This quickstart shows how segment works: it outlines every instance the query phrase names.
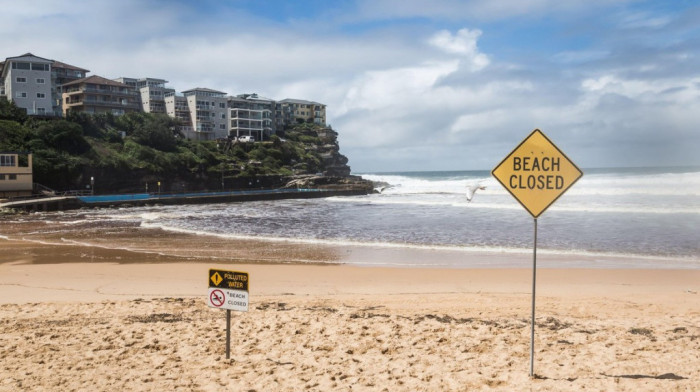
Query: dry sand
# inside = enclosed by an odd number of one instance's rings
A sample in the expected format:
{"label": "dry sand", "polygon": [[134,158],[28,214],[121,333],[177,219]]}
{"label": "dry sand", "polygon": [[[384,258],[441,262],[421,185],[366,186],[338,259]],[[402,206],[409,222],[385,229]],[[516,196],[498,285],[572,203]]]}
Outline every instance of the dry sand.
{"label": "dry sand", "polygon": [[[700,391],[700,270],[538,269],[534,379],[529,377],[531,269],[402,269],[315,265],[243,264],[224,260],[193,263],[186,258],[74,246],[41,245],[20,240],[0,240],[0,391],[101,391],[105,390],[260,391],[400,391],[547,390]],[[250,275],[250,312],[232,312],[231,360],[225,358],[226,311],[206,307],[208,268],[247,271]],[[286,244],[282,253],[308,258],[309,249]],[[268,244],[250,244],[250,260],[276,246]]]}

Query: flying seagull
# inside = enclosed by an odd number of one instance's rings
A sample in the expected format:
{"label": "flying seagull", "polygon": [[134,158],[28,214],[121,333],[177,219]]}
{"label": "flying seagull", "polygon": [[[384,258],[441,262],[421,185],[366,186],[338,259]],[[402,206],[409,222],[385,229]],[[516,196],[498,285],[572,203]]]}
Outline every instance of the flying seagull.
{"label": "flying seagull", "polygon": [[467,186],[467,190],[466,197],[469,203],[470,202],[471,202],[477,190],[483,190],[487,187],[480,185],[482,184],[468,184]]}

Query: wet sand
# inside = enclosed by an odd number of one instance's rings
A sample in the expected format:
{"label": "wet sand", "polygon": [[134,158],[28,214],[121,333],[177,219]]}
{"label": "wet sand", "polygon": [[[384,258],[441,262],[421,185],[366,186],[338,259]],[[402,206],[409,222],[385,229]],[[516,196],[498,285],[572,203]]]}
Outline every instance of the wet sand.
{"label": "wet sand", "polygon": [[[513,256],[524,268],[391,268],[328,265],[352,254],[388,264],[416,253],[360,251],[341,247],[246,241],[233,243],[214,238],[149,231],[99,230],[99,236],[84,227],[72,234],[53,234],[26,227],[3,228],[0,248],[0,391],[32,390],[41,391],[123,390],[364,391],[564,390],[681,391],[700,390],[700,270],[544,269],[537,270],[535,378],[529,378],[530,319],[532,274],[527,255],[470,255],[478,265],[497,264]],[[247,271],[250,275],[250,312],[233,312],[231,359],[225,359],[225,311],[206,307],[208,268]],[[440,252],[425,252],[419,257],[444,257]]]}

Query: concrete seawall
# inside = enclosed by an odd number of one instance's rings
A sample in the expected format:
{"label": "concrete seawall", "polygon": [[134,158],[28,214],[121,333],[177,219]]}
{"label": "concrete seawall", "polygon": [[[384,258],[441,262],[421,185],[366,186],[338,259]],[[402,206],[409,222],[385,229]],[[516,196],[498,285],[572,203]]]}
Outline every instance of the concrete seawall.
{"label": "concrete seawall", "polygon": [[237,202],[264,200],[297,199],[319,198],[337,196],[348,196],[365,195],[368,191],[355,189],[337,189],[333,190],[313,189],[276,189],[274,190],[261,190],[226,192],[191,193],[181,194],[140,194],[56,197],[30,199],[0,203],[0,208],[7,209],[19,209],[27,211],[55,211],[94,207],[115,207],[126,206],[197,204]]}

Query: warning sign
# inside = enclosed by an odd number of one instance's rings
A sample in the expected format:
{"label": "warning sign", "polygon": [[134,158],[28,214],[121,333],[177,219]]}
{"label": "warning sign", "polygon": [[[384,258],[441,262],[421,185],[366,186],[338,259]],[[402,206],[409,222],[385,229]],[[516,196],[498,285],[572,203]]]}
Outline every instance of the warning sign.
{"label": "warning sign", "polygon": [[579,179],[584,173],[537,128],[522,142],[492,171],[492,175],[513,195],[534,218],[538,217]]}
{"label": "warning sign", "polygon": [[244,272],[209,269],[209,278],[208,285],[209,287],[224,288],[248,291],[248,273]]}
{"label": "warning sign", "polygon": [[249,295],[248,291],[249,285],[249,275],[245,272],[210,269],[208,276],[208,284],[209,288],[208,292],[207,303],[208,307],[239,311],[248,311],[249,305]]}
{"label": "warning sign", "polygon": [[247,312],[249,308],[249,295],[247,291],[212,288],[210,286],[207,305],[214,308],[230,310]]}

